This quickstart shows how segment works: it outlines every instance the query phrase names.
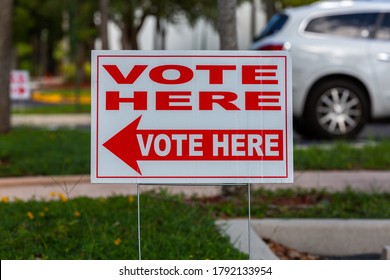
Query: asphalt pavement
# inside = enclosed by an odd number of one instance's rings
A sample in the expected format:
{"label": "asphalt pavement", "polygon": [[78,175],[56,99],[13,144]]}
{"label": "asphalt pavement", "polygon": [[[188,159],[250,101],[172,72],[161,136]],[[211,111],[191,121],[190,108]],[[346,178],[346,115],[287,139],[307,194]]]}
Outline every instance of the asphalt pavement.
{"label": "asphalt pavement", "polygon": [[[262,239],[270,238],[284,245],[310,253],[337,256],[344,256],[369,255],[390,257],[389,249],[390,241],[390,220],[347,220],[337,219],[327,220],[275,219],[271,220],[263,219],[250,219],[250,227],[247,219],[236,219],[232,220],[222,220],[217,222],[223,233],[228,235],[237,248],[250,254],[252,259],[278,259]],[[7,197],[11,200],[16,199],[40,199],[47,200],[56,198],[57,194],[62,193],[71,197],[83,196],[92,197],[106,197],[112,195],[137,195],[137,188],[136,184],[91,184],[89,174],[84,175],[37,177],[0,178],[0,197]],[[390,171],[372,171],[363,170],[359,171],[295,171],[293,184],[252,184],[253,188],[263,188],[272,189],[283,188],[326,189],[330,191],[341,191],[347,187],[353,190],[369,192],[390,192]],[[90,114],[67,115],[18,115],[12,116],[12,126],[24,125],[35,126],[43,126],[51,128],[62,127],[85,127],[90,125]],[[159,185],[139,185],[140,192],[164,188],[170,193],[176,194],[180,193],[189,196],[215,196],[221,194],[221,186],[195,186],[177,185],[173,186]]]}

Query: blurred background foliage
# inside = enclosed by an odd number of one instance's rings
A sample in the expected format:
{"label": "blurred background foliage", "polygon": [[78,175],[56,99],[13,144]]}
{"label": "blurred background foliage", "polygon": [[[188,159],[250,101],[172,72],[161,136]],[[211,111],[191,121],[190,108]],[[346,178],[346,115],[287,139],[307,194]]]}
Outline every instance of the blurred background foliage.
{"label": "blurred background foliage", "polygon": [[[121,43],[123,49],[139,49],[137,37],[147,17],[152,15],[156,20],[156,36],[160,37],[160,48],[165,49],[165,30],[162,23],[177,23],[179,16],[184,16],[190,25],[194,25],[200,18],[212,23],[215,27],[218,13],[216,0],[101,0],[85,0],[81,1],[75,0],[54,1],[46,0],[37,1],[27,0],[14,0],[13,23],[14,59],[14,65],[18,68],[29,70],[33,76],[56,75],[60,74],[69,80],[74,80],[77,76],[77,69],[81,69],[78,79],[82,82],[88,79],[88,72],[82,70],[89,69],[89,51],[93,49],[96,40],[101,38],[103,49],[107,47],[104,31],[101,27],[107,24],[107,20],[115,23],[120,29],[122,34]],[[314,0],[287,0],[275,1],[263,0],[260,7],[269,13],[268,17],[278,10],[286,7],[307,4]],[[249,0],[238,0],[238,5],[244,2],[248,2]],[[253,4],[256,0],[251,0]]]}

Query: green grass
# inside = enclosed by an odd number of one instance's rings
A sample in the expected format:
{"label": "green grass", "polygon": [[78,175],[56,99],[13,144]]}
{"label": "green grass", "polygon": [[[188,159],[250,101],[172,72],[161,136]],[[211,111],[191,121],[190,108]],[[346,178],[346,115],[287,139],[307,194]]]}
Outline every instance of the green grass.
{"label": "green grass", "polygon": [[382,140],[377,143],[360,147],[356,147],[344,142],[337,142],[326,147],[318,145],[312,145],[304,149],[294,149],[294,165],[295,169],[304,170],[331,170],[335,169],[342,170],[357,170],[361,169],[376,170],[388,170],[390,167],[390,141],[386,140]]}
{"label": "green grass", "polygon": [[9,133],[4,135],[0,135],[0,177],[13,176],[48,175],[85,174],[89,173],[90,151],[90,135],[89,131],[61,129],[51,131],[51,130],[28,128],[18,128],[13,130]]}
{"label": "green grass", "polygon": [[[305,190],[299,189],[280,189],[274,191],[262,189],[256,190],[251,192],[251,214],[253,218],[343,218],[348,219],[352,218],[361,219],[390,219],[390,194],[372,191],[371,193],[355,192],[347,188],[343,191],[339,192],[330,192],[318,189]],[[199,199],[199,203],[213,212],[216,216],[229,218],[238,217],[246,217],[248,214],[248,201],[246,195],[242,194],[238,196]]]}
{"label": "green grass", "polygon": [[[2,218],[0,225],[0,259],[138,259],[137,218],[137,201],[132,197],[117,196],[104,199],[79,198],[66,201],[32,201],[24,202],[0,203],[0,214]],[[169,200],[165,195],[141,195],[141,245],[142,259],[248,259],[246,255],[233,248],[228,238],[219,233],[210,214],[206,210],[191,206],[172,196]]]}

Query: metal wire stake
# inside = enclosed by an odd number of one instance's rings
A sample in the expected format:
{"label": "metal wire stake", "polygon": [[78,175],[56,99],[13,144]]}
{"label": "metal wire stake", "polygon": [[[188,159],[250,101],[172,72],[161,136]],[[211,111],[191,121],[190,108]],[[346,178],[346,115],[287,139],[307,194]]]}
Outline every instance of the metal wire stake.
{"label": "metal wire stake", "polygon": [[140,211],[140,187],[138,183],[137,184],[137,204],[138,212],[137,210],[138,222],[138,244],[139,260],[141,260],[141,233],[140,226],[141,222]]}
{"label": "metal wire stake", "polygon": [[251,249],[251,185],[252,184],[248,183],[248,244],[249,260],[253,259],[252,258]]}

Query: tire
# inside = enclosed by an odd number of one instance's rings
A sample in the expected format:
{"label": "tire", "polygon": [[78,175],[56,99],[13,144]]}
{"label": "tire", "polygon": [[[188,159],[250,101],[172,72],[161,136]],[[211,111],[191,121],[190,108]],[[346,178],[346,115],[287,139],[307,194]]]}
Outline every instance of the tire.
{"label": "tire", "polygon": [[293,121],[293,127],[294,131],[300,135],[303,139],[310,140],[315,139],[315,136],[313,132],[309,127],[307,122],[300,118],[294,118]]}
{"label": "tire", "polygon": [[314,87],[311,92],[308,99],[305,112],[305,121],[318,138],[325,139],[347,139],[355,137],[362,129],[367,121],[369,107],[367,98],[363,89],[358,85],[349,80],[341,79],[335,79],[322,82]]}

